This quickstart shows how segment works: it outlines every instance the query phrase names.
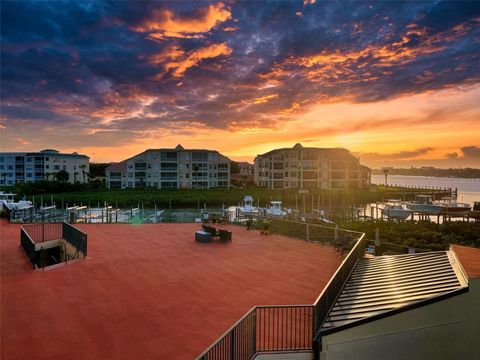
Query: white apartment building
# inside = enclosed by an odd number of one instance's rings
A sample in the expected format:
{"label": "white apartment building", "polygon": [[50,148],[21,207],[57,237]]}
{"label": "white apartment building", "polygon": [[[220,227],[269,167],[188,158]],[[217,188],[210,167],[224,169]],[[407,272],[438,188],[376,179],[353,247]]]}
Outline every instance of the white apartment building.
{"label": "white apartment building", "polygon": [[0,185],[4,185],[11,186],[17,183],[41,181],[42,180],[55,180],[55,174],[64,169],[69,175],[68,182],[72,183],[77,182],[84,183],[88,183],[89,163],[89,157],[75,153],[69,154],[61,153],[56,150],[47,149],[39,152],[4,152],[0,153]]}
{"label": "white apartment building", "polygon": [[367,188],[371,181],[371,170],[359,163],[359,159],[352,155],[348,150],[339,148],[324,148],[304,147],[300,144],[296,144],[293,148],[276,149],[256,157],[254,163],[254,181],[257,186],[267,187],[272,189],[297,188],[303,189],[316,188],[331,190],[332,189]]}
{"label": "white apartment building", "polygon": [[228,188],[230,184],[230,160],[217,151],[201,149],[185,149],[180,145],[172,149],[150,149],[123,161],[109,166],[106,170],[106,187],[111,188],[128,188],[149,187],[161,189],[194,188],[208,189],[213,188]]}

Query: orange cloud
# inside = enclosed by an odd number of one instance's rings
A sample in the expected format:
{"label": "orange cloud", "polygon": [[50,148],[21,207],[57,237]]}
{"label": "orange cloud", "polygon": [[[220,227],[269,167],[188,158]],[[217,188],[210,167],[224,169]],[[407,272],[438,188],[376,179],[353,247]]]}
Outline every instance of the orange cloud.
{"label": "orange cloud", "polygon": [[176,59],[185,56],[185,53],[183,49],[179,46],[175,44],[168,46],[165,49],[159,53],[151,55],[149,58],[150,63],[151,63],[155,65],[160,65],[164,63],[166,59]]}
{"label": "orange cloud", "polygon": [[27,140],[21,137],[17,137],[14,139],[22,145],[29,145],[32,143]]}
{"label": "orange cloud", "polygon": [[267,102],[275,98],[278,98],[279,95],[277,94],[272,94],[264,96],[257,98],[255,98],[253,103],[256,104],[262,104]]}
{"label": "orange cloud", "polygon": [[[162,64],[166,72],[173,70],[172,76],[177,77],[182,77],[187,70],[201,62],[202,60],[222,56],[228,56],[232,53],[232,49],[227,46],[224,42],[220,44],[215,44],[194,50],[186,54],[182,49],[175,45],[171,46],[160,53],[151,56],[150,61],[154,64],[158,65]],[[160,78],[164,75],[162,73],[156,76],[156,78]]]}
{"label": "orange cloud", "polygon": [[[337,50],[333,51],[324,51],[308,56],[296,57],[292,56],[284,61],[273,66],[268,73],[259,75],[260,79],[277,80],[296,73],[302,74],[311,82],[321,81],[324,86],[333,86],[343,83],[355,83],[372,81],[379,79],[366,70],[370,66],[387,69],[395,66],[407,64],[422,56],[440,52],[446,48],[448,43],[456,40],[468,33],[468,30],[477,24],[480,20],[476,19],[458,25],[447,31],[433,35],[428,35],[427,30],[414,24],[407,25],[403,36],[398,40],[385,45],[369,45],[361,49],[350,51]],[[409,43],[413,40],[417,45],[413,46]]]}
{"label": "orange cloud", "polygon": [[208,32],[217,25],[231,18],[231,14],[230,9],[220,2],[201,9],[195,17],[184,18],[178,17],[170,10],[165,9],[154,11],[149,19],[145,20],[139,25],[132,27],[132,30],[139,32],[153,32],[148,38],[156,39],[167,37],[191,37],[195,34]]}

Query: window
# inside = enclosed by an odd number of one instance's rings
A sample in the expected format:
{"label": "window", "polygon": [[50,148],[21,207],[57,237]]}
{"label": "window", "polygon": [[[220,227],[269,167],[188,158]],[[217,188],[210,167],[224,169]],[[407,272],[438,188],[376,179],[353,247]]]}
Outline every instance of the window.
{"label": "window", "polygon": [[164,161],[177,161],[177,152],[162,152],[161,155],[161,160]]}
{"label": "window", "polygon": [[56,171],[60,170],[60,165],[54,165],[54,170],[58,170]]}
{"label": "window", "polygon": [[192,161],[200,162],[204,162],[208,161],[208,153],[206,152],[192,152]]}
{"label": "window", "polygon": [[66,165],[63,165],[63,170],[66,170],[67,169]]}

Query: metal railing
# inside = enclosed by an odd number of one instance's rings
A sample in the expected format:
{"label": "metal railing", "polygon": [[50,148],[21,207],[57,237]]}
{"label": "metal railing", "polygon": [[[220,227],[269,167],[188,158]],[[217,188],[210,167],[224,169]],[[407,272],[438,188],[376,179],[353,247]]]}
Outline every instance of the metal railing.
{"label": "metal railing", "polygon": [[[203,216],[205,209],[144,209],[140,207],[136,208],[126,209],[113,208],[112,206],[101,208],[90,208],[86,206],[82,206],[71,210],[58,208],[47,210],[43,212],[34,209],[12,211],[8,214],[10,223],[53,223],[65,221],[71,223],[172,223],[192,223]],[[216,218],[224,218],[225,209],[219,208],[211,208],[206,211],[211,215],[215,214]]]}
{"label": "metal railing", "polygon": [[87,256],[87,234],[71,225],[65,222],[62,223],[48,223],[23,225],[21,228],[20,240],[20,244],[28,257],[34,268],[37,266],[41,267],[45,267],[47,262],[45,258],[47,255],[46,250],[43,246],[37,251],[35,244],[55,240],[64,240],[69,243],[75,248],[75,255],[67,254],[66,246],[62,247],[65,258],[66,259],[59,262],[66,262],[70,259],[74,258],[78,258],[79,252],[83,253],[83,257]]}
{"label": "metal railing", "polygon": [[81,251],[84,257],[88,256],[87,255],[87,234],[80,230],[70,224],[63,222],[62,227],[63,239],[68,242],[78,250],[76,251]]}
{"label": "metal railing", "polygon": [[256,352],[262,352],[289,351],[312,350],[312,341],[313,305],[283,305],[281,306],[257,306],[257,335]]}
{"label": "metal railing", "polygon": [[35,244],[34,242],[26,231],[22,225],[21,230],[21,235],[20,237],[21,245],[33,266],[35,269],[36,263],[36,257]]}
{"label": "metal railing", "polygon": [[315,309],[314,336],[315,336],[325,321],[330,310],[337,298],[347,279],[360,259],[364,256],[366,245],[365,234],[362,234],[352,249],[348,254],[332,277],[316,300],[313,305]]}
{"label": "metal railing", "polygon": [[[257,353],[263,352],[268,353],[286,351],[315,351],[315,338],[348,277],[365,252],[366,242],[364,233],[317,225],[301,223],[295,223],[285,235],[298,235],[299,229],[305,229],[305,239],[309,239],[311,226],[319,232],[315,235],[322,235],[322,242],[328,238],[330,243],[334,244],[340,233],[348,234],[353,247],[332,277],[313,305],[295,305],[255,306],[239,320],[213,344],[197,357],[197,360],[249,360]],[[278,226],[279,222],[294,223],[286,220],[274,220],[278,225],[272,229],[278,233],[283,227]]]}
{"label": "metal railing", "polygon": [[202,353],[197,359],[206,360],[233,360],[250,359],[256,352],[256,317],[257,309],[255,306],[233,325],[213,344]]}
{"label": "metal railing", "polygon": [[261,352],[292,351],[307,351],[312,350],[313,305],[278,305],[276,306],[255,306],[239,320],[213,344],[196,359],[205,360],[244,360],[251,359],[254,354]]}
{"label": "metal railing", "polygon": [[57,240],[62,239],[62,223],[41,223],[39,224],[33,224],[23,225],[22,227],[28,234],[34,243],[44,242],[46,241]]}

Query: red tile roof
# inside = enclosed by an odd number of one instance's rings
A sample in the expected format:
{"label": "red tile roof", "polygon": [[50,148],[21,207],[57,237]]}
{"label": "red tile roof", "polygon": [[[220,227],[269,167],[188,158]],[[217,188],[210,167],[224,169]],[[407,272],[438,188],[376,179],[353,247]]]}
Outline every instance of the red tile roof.
{"label": "red tile roof", "polygon": [[229,244],[202,244],[193,242],[193,232],[199,228],[198,224],[99,225],[93,224],[78,226],[88,234],[88,250],[89,258],[47,271],[33,270],[19,244],[20,226],[1,221],[0,225],[1,275],[1,359],[47,358],[52,359],[139,359],[192,359],[208,346],[254,305],[312,303],[340,264],[339,255],[331,248],[276,235],[262,236],[259,232],[228,225],[220,226],[233,231],[233,242]]}
{"label": "red tile roof", "polygon": [[457,245],[452,245],[451,248],[455,252],[457,256],[460,261],[463,268],[466,272],[469,278],[480,278],[480,249],[468,247]]}

